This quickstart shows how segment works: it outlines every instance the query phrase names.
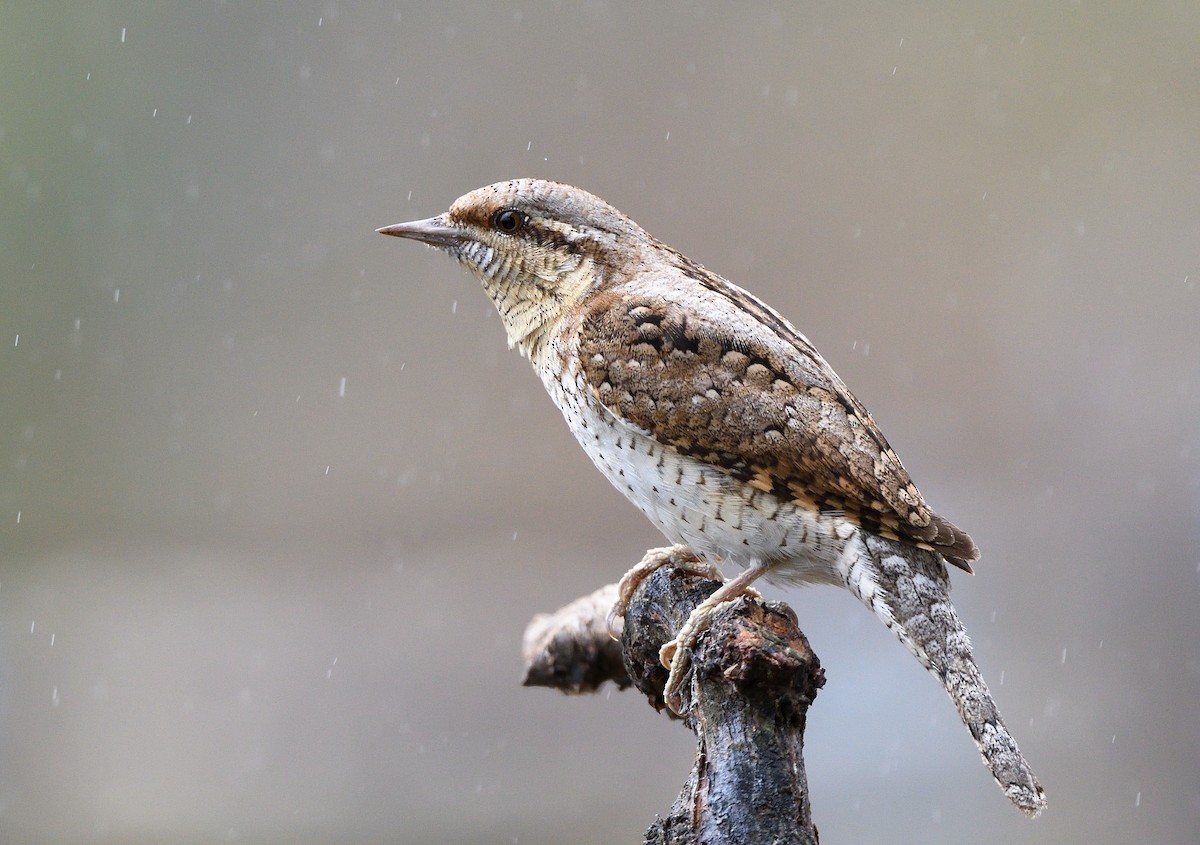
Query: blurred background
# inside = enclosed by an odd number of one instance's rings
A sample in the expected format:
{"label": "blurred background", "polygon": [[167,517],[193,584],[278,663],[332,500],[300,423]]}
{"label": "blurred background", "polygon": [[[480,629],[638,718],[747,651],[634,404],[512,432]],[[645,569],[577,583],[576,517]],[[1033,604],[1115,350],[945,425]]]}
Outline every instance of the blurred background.
{"label": "blurred background", "polygon": [[15,3],[5,4],[0,50],[0,840],[16,843],[634,842],[675,797],[692,762],[693,738],[629,692],[577,699],[519,687],[521,634],[528,619],[615,579],[661,538],[590,466],[524,361],[506,349],[501,324],[474,281],[439,254],[374,234],[375,227],[438,213],[465,191],[505,178],[534,175],[576,183],[606,198],[664,241],[761,296],[798,324],[873,412],[932,505],[972,533],[985,553],[975,578],[957,577],[956,599],[1003,712],[1050,794],[1049,811],[1030,824],[997,792],[944,693],[853,598],[829,588],[767,593],[792,602],[829,678],[809,717],[807,756],[815,817],[826,842],[1192,843],[1200,822],[1200,5],[1185,3],[664,3]]}

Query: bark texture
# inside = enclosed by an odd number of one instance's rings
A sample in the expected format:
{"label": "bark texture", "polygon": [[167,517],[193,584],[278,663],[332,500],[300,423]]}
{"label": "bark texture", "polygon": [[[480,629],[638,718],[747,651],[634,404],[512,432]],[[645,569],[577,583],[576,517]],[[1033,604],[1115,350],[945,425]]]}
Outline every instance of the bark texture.
{"label": "bark texture", "polygon": [[[684,723],[696,733],[698,744],[695,764],[672,808],[648,830],[644,842],[659,845],[696,845],[700,843],[817,843],[817,832],[811,817],[803,753],[806,711],[824,680],[820,665],[787,606],[744,598],[724,608],[698,639],[683,700]],[[599,658],[604,667],[569,667],[570,659],[606,653],[592,638],[603,630],[607,608],[588,623],[576,615],[590,612],[584,599],[539,622],[537,641],[572,658],[530,653],[530,633],[526,632],[527,662],[560,667],[526,682],[579,692],[578,678],[587,678],[589,690],[598,686],[605,671],[618,683],[634,683],[658,710],[671,714],[661,699],[667,671],[658,660],[659,649],[720,583],[667,566],[651,574],[638,587],[626,615],[620,646],[625,672],[614,672],[607,657]],[[555,618],[565,626],[561,637],[548,632]]]}

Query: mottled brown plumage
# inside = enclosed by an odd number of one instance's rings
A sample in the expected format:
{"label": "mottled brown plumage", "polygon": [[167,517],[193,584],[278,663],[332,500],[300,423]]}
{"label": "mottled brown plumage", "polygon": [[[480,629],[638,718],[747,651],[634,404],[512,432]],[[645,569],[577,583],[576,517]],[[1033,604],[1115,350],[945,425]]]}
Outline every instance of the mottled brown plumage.
{"label": "mottled brown plumage", "polygon": [[510,343],[528,357],[576,438],[600,471],[676,545],[654,550],[622,580],[619,614],[635,581],[657,566],[681,559],[731,563],[743,569],[703,604],[663,652],[672,669],[666,699],[676,707],[690,647],[719,602],[740,596],[756,578],[843,586],[875,613],[950,694],[992,773],[1014,804],[1032,816],[1042,811],[1045,796],[1002,721],[973,659],[968,638],[949,600],[946,562],[967,570],[980,553],[969,537],[930,509],[871,417],[807,339],[784,318],[750,294],[664,245],[611,205],[578,188],[539,180],[517,180],[488,186],[463,196],[439,217],[383,228],[382,233],[420,240],[449,253],[479,278],[501,316]]}
{"label": "mottled brown plumage", "polygon": [[[680,270],[715,294],[711,313],[696,314],[663,299],[643,295],[621,296],[618,290],[588,300],[579,334],[579,356],[590,388],[601,403],[666,446],[726,470],[732,476],[772,495],[813,510],[843,513],[873,532],[936,550],[950,562],[967,571],[979,552],[969,536],[930,510],[871,417],[809,342],[776,314],[748,294],[731,286],[689,261]],[[751,312],[772,331],[743,337],[731,332],[722,312],[732,309]]]}

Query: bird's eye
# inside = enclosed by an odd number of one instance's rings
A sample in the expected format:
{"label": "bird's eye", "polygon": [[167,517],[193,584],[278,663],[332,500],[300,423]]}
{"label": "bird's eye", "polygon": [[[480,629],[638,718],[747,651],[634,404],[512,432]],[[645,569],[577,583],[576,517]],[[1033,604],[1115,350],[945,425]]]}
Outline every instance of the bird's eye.
{"label": "bird's eye", "polygon": [[496,213],[493,219],[493,223],[498,230],[507,234],[513,234],[517,232],[525,225],[527,218],[523,213],[515,209],[504,209]]}

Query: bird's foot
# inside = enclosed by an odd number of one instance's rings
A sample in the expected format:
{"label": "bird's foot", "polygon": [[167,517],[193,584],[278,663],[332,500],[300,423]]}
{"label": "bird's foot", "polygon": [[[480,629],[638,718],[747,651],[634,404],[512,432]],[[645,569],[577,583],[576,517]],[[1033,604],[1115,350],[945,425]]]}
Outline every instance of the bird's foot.
{"label": "bird's foot", "polygon": [[661,647],[659,655],[662,665],[670,670],[663,694],[664,701],[674,713],[682,715],[682,688],[687,675],[693,649],[700,634],[709,628],[717,615],[725,607],[745,595],[759,601],[761,594],[750,585],[770,567],[765,564],[756,564],[744,570],[732,579],[726,582],[693,610],[674,638]]}
{"label": "bird's foot", "polygon": [[701,559],[686,546],[682,545],[650,549],[640,562],[630,569],[618,582],[618,597],[607,617],[607,631],[614,640],[619,638],[617,627],[618,620],[622,620],[627,610],[633,594],[642,581],[656,570],[665,566],[672,566],[708,578],[720,581],[724,580],[719,570],[712,564]]}
{"label": "bird's foot", "polygon": [[690,667],[693,650],[699,635],[709,628],[713,619],[724,605],[732,603],[728,601],[711,604],[706,600],[694,610],[676,636],[661,647],[659,654],[660,661],[669,671],[663,692],[664,701],[671,711],[678,715],[682,715],[682,689]]}

